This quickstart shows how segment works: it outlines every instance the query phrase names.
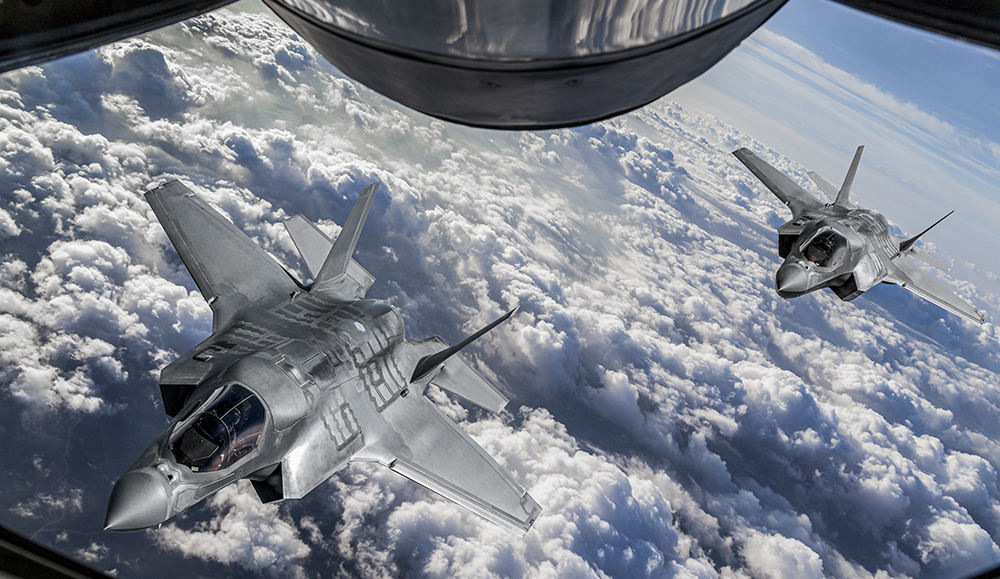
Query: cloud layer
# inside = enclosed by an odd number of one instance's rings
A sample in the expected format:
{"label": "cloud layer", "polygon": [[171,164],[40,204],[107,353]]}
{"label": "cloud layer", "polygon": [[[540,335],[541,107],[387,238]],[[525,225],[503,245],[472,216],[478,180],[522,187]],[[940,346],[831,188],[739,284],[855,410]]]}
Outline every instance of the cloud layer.
{"label": "cloud layer", "polygon": [[[896,288],[879,288],[847,305],[827,292],[784,302],[773,293],[774,229],[788,214],[728,152],[746,145],[807,186],[806,170],[723,123],[663,101],[619,119],[577,129],[534,133],[498,133],[451,126],[402,109],[339,75],[286,27],[258,13],[222,11],[80,56],[0,76],[0,239],[5,257],[0,276],[0,378],[5,398],[3,436],[26,443],[0,456],[17,470],[4,475],[3,521],[123,574],[193,573],[241,577],[246,571],[299,576],[857,577],[954,576],[1000,561],[1000,494],[997,489],[1000,350],[993,325],[974,327]],[[436,335],[453,342],[517,303],[519,314],[464,355],[514,400],[503,416],[485,415],[430,392],[546,509],[526,538],[517,539],[384,469],[354,464],[301,501],[262,506],[243,485],[229,488],[160,529],[136,535],[96,535],[111,484],[165,423],[155,382],[156,369],[209,334],[211,314],[140,194],[168,178],[182,178],[296,274],[306,274],[280,222],[302,212],[335,235],[364,184],[384,182],[355,257],[379,279],[368,295],[389,300],[404,312],[410,339]],[[942,279],[982,309],[1000,311],[998,298],[943,275]]]}

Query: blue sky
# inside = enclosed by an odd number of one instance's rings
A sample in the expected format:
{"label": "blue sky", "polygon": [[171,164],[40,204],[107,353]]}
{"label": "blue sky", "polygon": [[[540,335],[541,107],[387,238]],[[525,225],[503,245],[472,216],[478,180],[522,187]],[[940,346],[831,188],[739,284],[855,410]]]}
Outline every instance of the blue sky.
{"label": "blue sky", "polygon": [[715,68],[667,97],[691,109],[706,111],[745,131],[764,144],[834,182],[840,184],[857,144],[867,145],[854,188],[854,198],[864,206],[881,211],[905,233],[916,234],[953,208],[957,212],[924,239],[944,251],[955,264],[955,274],[997,292],[996,279],[1000,265],[992,248],[1000,246],[995,224],[1000,222],[1000,117],[993,97],[1000,89],[999,52],[877,18],[830,1],[793,0]]}
{"label": "blue sky", "polygon": [[[964,130],[992,141],[1000,141],[1000,108],[995,97],[1000,91],[1000,52],[893,22],[828,0],[790,0],[763,28],[785,37],[807,48],[835,67],[849,72],[906,102],[911,102]],[[725,83],[726,70],[716,68],[702,77],[700,82],[718,85]]]}
{"label": "blue sky", "polygon": [[995,96],[1000,90],[1000,52],[893,22],[826,0],[792,0],[767,24],[767,28],[813,50],[832,65],[851,72],[905,101],[913,102],[955,125],[995,141],[1000,141],[1000,111]]}

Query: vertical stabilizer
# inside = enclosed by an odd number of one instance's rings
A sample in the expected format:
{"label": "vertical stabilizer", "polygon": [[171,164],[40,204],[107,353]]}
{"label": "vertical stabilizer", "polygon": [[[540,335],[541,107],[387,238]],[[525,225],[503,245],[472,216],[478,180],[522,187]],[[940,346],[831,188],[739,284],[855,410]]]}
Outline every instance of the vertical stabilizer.
{"label": "vertical stabilizer", "polygon": [[359,196],[349,216],[318,273],[310,290],[311,294],[337,299],[355,299],[354,291],[345,293],[345,288],[349,285],[355,285],[347,274],[347,270],[374,198],[380,184],[376,182],[366,187]]}
{"label": "vertical stabilizer", "polygon": [[[318,275],[333,246],[333,242],[313,223],[307,218],[302,215],[297,215],[284,222],[284,226],[289,234],[313,278]],[[362,296],[371,286],[376,279],[353,258],[348,262],[347,273],[363,289]]]}
{"label": "vertical stabilizer", "polygon": [[832,202],[836,201],[839,192],[837,188],[815,172],[810,171],[807,174],[810,178]]}
{"label": "vertical stabilizer", "polygon": [[933,224],[917,235],[900,243],[899,248],[899,253],[906,255],[915,242],[921,237],[953,213],[955,211],[951,211]]}
{"label": "vertical stabilizer", "polygon": [[299,253],[306,265],[311,275],[315,278],[319,273],[334,244],[314,223],[302,215],[296,215],[284,222],[284,226]]}
{"label": "vertical stabilizer", "polygon": [[446,349],[423,357],[418,362],[410,378],[410,383],[415,383],[439,366],[446,360],[468,345],[500,324],[512,316],[517,309],[517,306],[499,318],[457,344]]}
{"label": "vertical stabilizer", "polygon": [[835,201],[833,205],[844,206],[848,203],[850,192],[863,151],[864,147],[862,144],[857,150],[851,165]]}

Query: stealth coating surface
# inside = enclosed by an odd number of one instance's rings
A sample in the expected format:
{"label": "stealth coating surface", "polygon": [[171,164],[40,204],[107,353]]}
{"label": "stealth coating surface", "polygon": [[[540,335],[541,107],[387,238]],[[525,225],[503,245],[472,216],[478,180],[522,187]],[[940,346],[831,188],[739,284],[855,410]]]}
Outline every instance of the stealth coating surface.
{"label": "stealth coating surface", "polygon": [[881,213],[857,207],[848,200],[863,150],[861,145],[857,150],[843,184],[839,190],[817,174],[810,172],[809,177],[835,202],[828,204],[822,203],[785,175],[745,147],[732,153],[781,201],[791,209],[793,218],[778,228],[779,255],[786,259],[776,273],[775,288],[780,297],[793,298],[827,287],[844,301],[852,300],[880,282],[896,284],[952,313],[978,324],[984,323],[986,315],[908,262],[905,257],[912,256],[944,270],[948,267],[913,244],[919,238],[944,219],[938,221],[913,238],[903,239],[890,235],[888,222]]}
{"label": "stealth coating surface", "polygon": [[[174,181],[146,194],[157,216],[217,315],[212,335],[160,371],[164,408],[174,419],[115,485],[108,508],[107,530],[125,531],[158,525],[237,480],[247,477],[263,502],[300,498],[352,461],[374,461],[392,469],[510,531],[524,535],[542,510],[536,502],[474,441],[422,394],[428,380],[482,407],[499,412],[508,399],[465,364],[456,351],[510,315],[505,316],[451,349],[438,338],[415,342],[405,340],[402,315],[389,302],[363,298],[367,285],[351,275],[352,254],[377,186],[370,186],[361,194],[338,240],[333,244],[303,217],[293,221],[290,228],[297,246],[314,266],[319,262],[317,250],[328,249],[311,290],[301,285],[249,238],[181,184]],[[447,359],[438,360],[420,385],[408,381],[420,359],[444,351]]]}

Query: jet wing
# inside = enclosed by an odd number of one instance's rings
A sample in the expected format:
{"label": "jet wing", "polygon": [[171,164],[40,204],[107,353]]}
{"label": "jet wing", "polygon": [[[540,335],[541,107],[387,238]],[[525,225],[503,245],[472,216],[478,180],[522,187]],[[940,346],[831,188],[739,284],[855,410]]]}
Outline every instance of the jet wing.
{"label": "jet wing", "polygon": [[386,408],[383,415],[400,436],[399,446],[386,450],[393,459],[388,462],[389,468],[398,473],[491,521],[521,536],[528,531],[541,511],[536,501],[521,487],[466,433],[423,396],[415,395],[400,400]]}
{"label": "jet wing", "polygon": [[731,153],[738,159],[783,203],[791,209],[794,218],[806,210],[822,207],[824,204],[784,174],[763,160],[747,148],[741,148]]}
{"label": "jet wing", "polygon": [[905,258],[899,257],[890,262],[895,266],[894,271],[890,271],[886,281],[900,285],[911,292],[951,312],[978,324],[984,323],[985,315],[973,306],[905,260]]}
{"label": "jet wing", "polygon": [[172,181],[144,194],[146,198],[201,292],[214,311],[213,332],[217,332],[250,306],[269,307],[300,289],[296,283],[280,264],[244,233],[181,183]]}

